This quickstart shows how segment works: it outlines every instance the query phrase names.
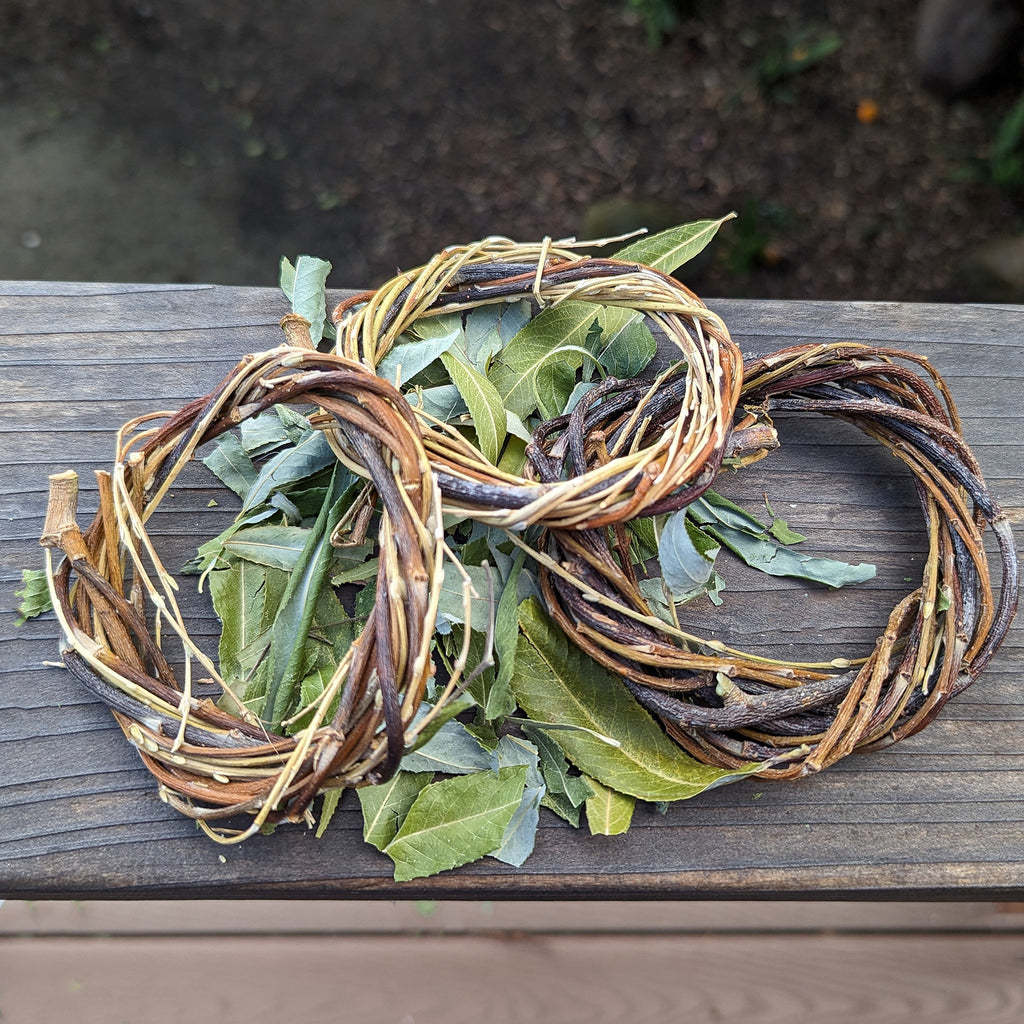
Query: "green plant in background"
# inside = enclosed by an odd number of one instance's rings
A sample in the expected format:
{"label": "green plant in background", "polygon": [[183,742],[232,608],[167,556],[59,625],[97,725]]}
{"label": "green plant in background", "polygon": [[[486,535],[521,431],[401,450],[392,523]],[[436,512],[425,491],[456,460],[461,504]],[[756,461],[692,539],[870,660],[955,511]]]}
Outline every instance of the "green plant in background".
{"label": "green plant in background", "polygon": [[1024,184],[1024,95],[1021,95],[1013,105],[1001,118],[995,128],[987,153],[981,153],[955,163],[950,172],[950,178],[957,182],[990,184],[1005,188],[1013,188]]}
{"label": "green plant in background", "polygon": [[679,25],[678,6],[675,0],[626,0],[626,7],[638,15],[647,32],[648,45],[653,49],[657,49],[662,43],[664,37],[672,32]]}
{"label": "green plant in background", "polygon": [[779,41],[766,47],[756,64],[756,74],[761,89],[777,100],[790,103],[796,99],[787,84],[793,79],[816,66],[840,49],[842,40],[838,31],[830,27],[804,25],[791,30]]}
{"label": "green plant in background", "polygon": [[750,197],[744,203],[741,215],[737,220],[735,229],[724,246],[722,259],[729,272],[734,275],[748,274],[760,267],[774,267],[783,262],[783,255],[777,242],[778,238],[792,228],[796,220],[794,212],[774,200]]}

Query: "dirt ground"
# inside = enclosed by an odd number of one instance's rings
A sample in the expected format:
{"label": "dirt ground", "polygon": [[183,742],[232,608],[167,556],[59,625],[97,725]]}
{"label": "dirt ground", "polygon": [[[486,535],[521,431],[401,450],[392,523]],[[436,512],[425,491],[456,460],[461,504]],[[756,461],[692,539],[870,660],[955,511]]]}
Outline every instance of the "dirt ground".
{"label": "dirt ground", "polygon": [[[914,79],[910,58],[916,4],[911,0],[749,3],[744,0],[688,0],[675,31],[656,50],[623,0],[400,0],[299,2],[166,0],[0,0],[0,278],[197,281],[272,285],[281,254],[312,253],[332,260],[334,286],[367,286],[445,246],[496,233],[526,239],[589,233],[737,213],[695,284],[707,295],[926,300],[990,297],[963,269],[964,258],[986,240],[1022,229],[1021,185],[992,181],[991,142],[1021,88],[1010,83],[990,97],[947,103],[924,92]],[[823,41],[839,48],[814,60],[814,48]]]}

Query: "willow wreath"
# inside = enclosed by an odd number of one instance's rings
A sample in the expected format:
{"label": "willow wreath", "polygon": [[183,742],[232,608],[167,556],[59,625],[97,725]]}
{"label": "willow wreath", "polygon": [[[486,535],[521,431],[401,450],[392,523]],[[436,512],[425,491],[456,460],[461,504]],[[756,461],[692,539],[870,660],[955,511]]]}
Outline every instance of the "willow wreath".
{"label": "willow wreath", "polygon": [[[100,511],[83,533],[75,523],[75,474],[55,476],[42,544],[66,553],[59,568],[46,556],[52,596],[67,642],[65,665],[107,704],[159,783],[161,796],[223,843],[238,841],[279,820],[302,820],[317,793],[384,781],[465,680],[470,631],[446,683],[424,717],[422,701],[434,674],[432,643],[446,556],[445,515],[496,527],[535,560],[548,613],[575,645],[618,677],[684,751],[706,765],[784,779],[825,767],[852,752],[901,738],[921,728],[981,671],[1005,635],[1017,602],[1017,566],[1008,524],[985,486],[943,381],[921,357],[856,344],[796,346],[744,365],[724,322],[684,285],[643,262],[589,258],[568,245],[524,245],[494,238],[441,252],[431,262],[336,307],[337,351],[318,352],[299,316],[282,320],[289,344],[244,358],[211,394],[174,413],[155,413],[130,421],[119,432],[113,470],[99,474]],[[683,631],[654,616],[641,591],[625,528],[633,520],[684,509],[709,488],[726,459],[741,465],[766,456],[776,444],[769,415],[778,409],[846,418],[902,459],[916,479],[928,535],[928,556],[921,585],[894,608],[874,650],[864,662],[792,663],[759,657]],[[175,598],[176,585],[147,535],[146,524],[197,449],[252,417],[285,403],[316,407],[308,422],[323,431],[339,465],[365,480],[359,507],[380,510],[376,596],[365,627],[338,662],[324,691],[304,711],[310,721],[291,736],[280,731],[282,695],[270,690],[271,713],[260,721],[225,687],[221,705],[193,693],[194,663],[217,682],[218,669],[191,639]],[[596,381],[568,413],[548,418],[533,431],[522,473],[503,468],[461,429],[430,414],[375,372],[407,330],[432,317],[522,298],[536,310],[578,303],[635,310],[660,330],[677,360],[655,378]],[[336,542],[355,506],[325,500],[318,527]],[[996,598],[984,546],[984,528],[994,530],[1003,567]],[[180,680],[163,648],[169,630],[182,646],[184,669]],[[252,817],[241,830],[209,824],[238,814]]]}
{"label": "willow wreath", "polygon": [[[160,784],[160,796],[221,840],[239,840],[279,820],[301,820],[314,796],[325,789],[371,783],[392,775],[406,746],[428,722],[412,723],[434,670],[430,650],[441,578],[442,540],[440,496],[414,417],[401,394],[358,363],[301,346],[286,346],[244,358],[213,393],[172,414],[154,413],[127,423],[119,432],[113,471],[98,473],[101,508],[83,533],[75,523],[77,480],[73,472],[54,477],[42,545],[61,548],[67,557],[55,571],[48,559],[55,608],[68,643],[63,660],[69,670],[112,708],[116,720]],[[218,668],[190,637],[175,597],[176,585],[148,537],[147,522],[197,448],[251,416],[285,403],[314,403],[329,416],[339,457],[368,480],[382,507],[377,597],[364,629],[337,666],[306,727],[293,736],[276,735],[240,704],[232,711],[192,694],[193,662],[217,682]],[[162,647],[168,630],[180,640],[185,672],[180,681]],[[241,814],[253,816],[246,830],[214,830],[206,823]],[[145,617],[146,600],[157,609],[152,627]],[[328,719],[327,710],[338,696],[337,710]]]}
{"label": "willow wreath", "polygon": [[[1017,560],[1009,521],[988,492],[976,460],[961,435],[958,414],[944,381],[923,358],[907,352],[852,344],[812,344],[783,350],[747,364],[741,400],[764,417],[775,410],[819,414],[845,419],[884,446],[913,473],[927,531],[928,550],[920,586],[896,604],[870,656],[858,663],[842,658],[816,665],[772,660],[674,629],[651,612],[621,546],[612,544],[606,532],[549,530],[545,538],[541,579],[548,610],[573,642],[623,680],[632,695],[662,720],[668,733],[690,754],[706,764],[731,768],[761,763],[761,777],[791,778],[829,766],[854,751],[892,743],[924,728],[951,697],[969,687],[1004,639],[1018,603]],[[984,528],[991,527],[999,547],[1000,587],[996,597],[984,545]],[[564,429],[586,433],[590,426],[585,416],[578,424],[566,423]],[[926,377],[902,363],[925,369]]]}

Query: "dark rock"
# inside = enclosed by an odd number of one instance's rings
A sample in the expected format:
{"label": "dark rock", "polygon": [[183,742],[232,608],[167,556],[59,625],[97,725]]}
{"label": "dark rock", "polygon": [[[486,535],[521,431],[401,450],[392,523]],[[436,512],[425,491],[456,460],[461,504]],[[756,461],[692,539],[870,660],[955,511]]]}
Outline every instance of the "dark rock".
{"label": "dark rock", "polygon": [[926,88],[945,97],[961,96],[978,90],[1005,74],[1018,57],[1024,31],[1024,4],[1017,0],[924,0],[920,5],[914,46],[914,56],[919,78]]}

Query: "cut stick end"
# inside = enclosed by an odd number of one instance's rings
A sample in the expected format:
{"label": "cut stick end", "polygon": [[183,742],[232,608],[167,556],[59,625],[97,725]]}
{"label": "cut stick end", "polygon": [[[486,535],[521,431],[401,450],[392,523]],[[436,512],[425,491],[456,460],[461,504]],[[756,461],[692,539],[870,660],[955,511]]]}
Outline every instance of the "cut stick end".
{"label": "cut stick end", "polygon": [[48,503],[44,525],[40,540],[42,546],[50,548],[60,547],[62,539],[69,529],[78,529],[76,520],[78,491],[78,476],[75,471],[69,470],[61,473],[50,475]]}

